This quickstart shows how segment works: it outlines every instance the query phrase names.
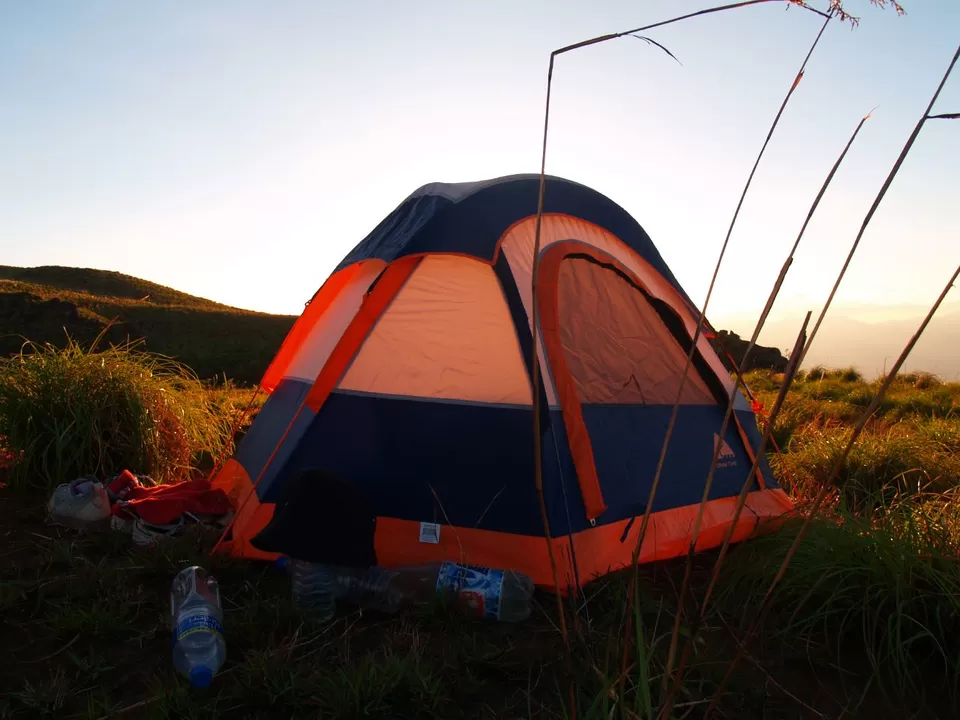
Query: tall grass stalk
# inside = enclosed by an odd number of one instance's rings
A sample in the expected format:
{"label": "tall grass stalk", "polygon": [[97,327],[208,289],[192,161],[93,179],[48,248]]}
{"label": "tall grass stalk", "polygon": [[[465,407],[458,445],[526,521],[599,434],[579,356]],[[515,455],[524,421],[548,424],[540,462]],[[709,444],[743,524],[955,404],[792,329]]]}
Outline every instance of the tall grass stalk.
{"label": "tall grass stalk", "polygon": [[[690,634],[677,667],[674,681],[666,696],[662,716],[668,719],[685,673],[698,632],[706,614],[710,599],[731,543],[748,496],[771,436],[772,426],[784,403],[797,371],[811,313],[808,312],[795,342],[786,370],[782,384],[759,445],[755,451],[755,458],[748,472],[736,501],[732,519],[723,540],[706,589],[697,611]],[[680,600],[681,608],[690,580],[696,544],[695,534],[688,554]],[[673,631],[665,678],[669,678],[672,668],[672,662],[679,637],[679,621]],[[701,511],[707,500],[705,495],[701,503]]]}
{"label": "tall grass stalk", "polygon": [[660,454],[646,505],[632,559],[633,566],[637,564],[646,532],[649,526],[649,519],[665,462],[666,456],[676,423],[683,392],[700,339],[703,333],[706,314],[727,247],[744,201],[761,160],[789,101],[799,84],[809,60],[817,46],[832,16],[825,15],[824,23],[813,42],[771,125],[746,181],[723,242],[706,295],[703,306],[698,314],[698,321],[685,362],[678,389],[677,395],[666,430]]}
{"label": "tall grass stalk", "polygon": [[28,346],[21,355],[0,362],[0,437],[15,459],[8,478],[13,488],[47,489],[87,473],[107,476],[125,469],[150,475],[160,481],[173,480],[191,471],[200,452],[220,453],[230,441],[227,409],[219,404],[189,369],[165,357],[144,352],[135,344],[100,350],[84,348],[71,339],[64,348]]}
{"label": "tall grass stalk", "polygon": [[[766,320],[774,305],[806,229],[835,174],[869,115],[861,119],[821,186],[776,279],[739,364],[736,368],[734,380],[718,435],[724,438],[733,413],[736,398],[743,380],[743,376]],[[684,606],[691,570],[705,510],[719,460],[722,445],[717,443],[705,480],[701,501],[693,530],[687,558],[687,568],[680,594],[680,608]],[[828,17],[809,52],[798,74],[791,93],[803,75],[804,69],[829,21]],[[675,630],[667,665],[667,676],[671,673],[677,639]],[[799,365],[799,353],[793,359],[790,381]],[[669,714],[673,693],[668,695],[665,713]],[[801,331],[801,337],[805,338],[808,315]],[[745,484],[744,497],[750,482],[749,476]],[[758,466],[755,462],[753,470],[758,472]],[[741,507],[734,513],[738,518]],[[784,105],[790,96],[788,92]]]}
{"label": "tall grass stalk", "polygon": [[[636,566],[649,518],[649,514],[661,475],[667,449],[676,421],[680,400],[703,329],[706,311],[732,231],[758,166],[789,100],[799,83],[806,65],[832,16],[800,4],[804,8],[823,16],[825,20],[773,122],[746,182],[726,235],[702,310],[698,315],[697,325],[686,360],[678,391],[677,401],[674,406],[650,493],[650,497],[632,559],[632,566]],[[619,33],[597,37],[562,48],[551,53],[548,69],[540,177],[531,278],[531,296],[537,298],[537,276],[541,243],[541,233],[546,181],[546,160],[551,91],[555,60],[558,55],[588,46],[625,36],[632,36],[647,30],[701,15],[758,4],[766,0],[749,0],[732,5],[722,6],[684,15],[665,21]],[[542,467],[540,434],[541,402],[539,388],[538,335],[537,303],[533,302],[532,315],[533,340],[532,344],[533,418],[535,474],[534,482],[544,521],[554,581],[557,585],[557,573],[546,515],[542,486]],[[557,586],[556,597],[566,646],[569,647],[560,590]],[[571,686],[571,697],[576,694]],[[568,667],[570,662],[568,651]]]}
{"label": "tall grass stalk", "polygon": [[755,619],[746,632],[736,655],[729,665],[726,675],[707,709],[705,717],[715,710],[726,686],[732,676],[750,641],[764,618],[772,596],[777,586],[783,579],[791,560],[802,540],[807,529],[828,495],[842,467],[843,463],[888,389],[895,379],[900,369],[960,274],[960,266],[958,266],[915,333],[910,339],[897,359],[890,373],[881,383],[873,400],[860,417],[852,431],[844,449],[815,499],[807,516],[804,520],[758,608]]}
{"label": "tall grass stalk", "polygon": [[912,147],[924,124],[930,118],[933,107],[936,102],[960,55],[960,44],[957,49],[927,107],[915,126],[867,213],[821,312],[808,339],[801,361],[807,355],[833,299],[866,229]]}
{"label": "tall grass stalk", "polygon": [[[703,306],[698,315],[697,325],[686,358],[675,401],[666,431],[632,560],[633,566],[637,564],[649,522],[649,518],[676,423],[683,392],[704,327],[706,313],[732,233],[755,174],[786,107],[803,77],[807,65],[833,15],[827,15],[781,104],[751,169],[728,227],[708,288]],[[782,278],[793,259],[789,258],[776,283],[745,354],[737,370],[737,377],[731,392],[719,434],[720,438],[724,437],[733,412],[734,401],[746,363],[754,346],[763,322],[773,303],[782,283]],[[703,496],[695,523],[688,561],[691,565],[707,498],[723,443],[717,443],[704,488]],[[668,657],[666,678],[672,670],[676,640],[674,636]],[[686,576],[681,591],[681,609],[688,581]]]}
{"label": "tall grass stalk", "polygon": [[[662,698],[659,689],[662,681],[671,629],[676,612],[675,595],[663,586],[664,594],[644,592],[658,583],[655,576],[638,578],[629,569],[599,579],[585,588],[596,622],[584,624],[575,638],[575,666],[579,680],[579,698],[583,717],[598,720],[615,717],[636,720],[654,720],[661,706]],[[683,689],[685,698],[704,698],[703,688],[716,683],[715,663],[705,660],[688,677]],[[630,638],[625,635],[622,615],[625,611],[633,614]],[[621,668],[621,658],[624,651],[628,653],[625,668]]]}
{"label": "tall grass stalk", "polygon": [[[632,36],[647,30],[703,15],[778,0],[746,0],[735,4],[710,8],[623,32],[596,37],[561,48],[552,52],[549,59],[546,94],[540,175],[531,279],[531,297],[536,298],[546,177],[546,162],[552,82],[556,56],[585,47],[621,37]],[[537,356],[538,340],[538,302],[533,302],[531,319],[533,334],[531,365],[532,369],[533,405],[535,485],[542,516],[556,593],[561,630],[564,636],[565,645],[569,648],[564,609],[561,595],[542,486],[542,458],[540,429],[541,411],[539,364]],[[678,394],[678,403],[688,374],[690,364],[702,331],[704,316],[724,253],[722,250],[703,310],[699,316],[698,324],[686,365]],[[800,79],[798,75],[773,124],[744,189],[744,197],[753,175],[788,100]],[[723,247],[725,251],[735,221],[743,202],[742,196]],[[801,7],[826,17],[824,29],[832,16],[810,8],[804,3],[799,3]],[[677,407],[667,432],[668,441],[674,424]],[[633,558],[635,565],[642,539],[642,535]],[[654,493],[659,477],[662,463],[662,459],[654,483]],[[571,704],[576,692],[571,686]],[[567,656],[568,668],[571,664],[568,650]],[[817,40],[823,32],[822,28]]]}

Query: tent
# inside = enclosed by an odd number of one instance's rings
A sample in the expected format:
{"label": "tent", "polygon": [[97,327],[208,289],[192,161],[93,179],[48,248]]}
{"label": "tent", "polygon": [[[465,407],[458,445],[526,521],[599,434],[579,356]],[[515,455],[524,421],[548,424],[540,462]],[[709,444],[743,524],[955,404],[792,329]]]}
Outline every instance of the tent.
{"label": "tent", "polygon": [[[641,523],[631,521],[643,514],[699,313],[641,226],[622,207],[588,187],[553,176],[546,180],[536,299],[530,288],[540,176],[519,175],[472,183],[426,185],[413,193],[348,254],[306,306],[261,381],[269,400],[213,482],[232,496],[238,509],[225,549],[237,557],[270,558],[250,541],[269,523],[285,485],[307,468],[322,468],[343,478],[370,506],[377,564],[389,566],[454,559],[527,573],[540,586],[554,585],[534,476],[531,309],[538,302],[538,347],[542,476],[548,521],[561,584],[583,582],[630,563]],[[722,439],[718,434],[733,381],[708,341],[701,336],[687,381],[640,558],[642,562],[685,554],[716,444],[723,444],[697,548],[718,546],[731,523],[736,499],[751,467],[760,438],[750,404],[738,392],[733,421]],[[734,537],[740,541],[765,519],[778,517],[793,507],[762,460]]]}

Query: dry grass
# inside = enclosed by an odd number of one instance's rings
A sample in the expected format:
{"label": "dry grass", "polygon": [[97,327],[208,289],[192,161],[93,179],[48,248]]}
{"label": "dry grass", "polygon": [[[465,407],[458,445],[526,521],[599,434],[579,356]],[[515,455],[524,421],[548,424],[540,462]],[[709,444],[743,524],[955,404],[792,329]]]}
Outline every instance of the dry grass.
{"label": "dry grass", "polygon": [[104,478],[127,468],[164,482],[185,477],[194,470],[212,464],[211,458],[230,450],[230,432],[236,411],[228,386],[212,393],[187,368],[164,357],[143,352],[135,346],[113,347],[104,350],[84,349],[71,340],[65,348],[35,347],[14,358],[0,361],[0,436],[7,451],[16,461],[9,473],[9,482],[17,488],[34,487],[47,490],[81,475],[92,473]]}

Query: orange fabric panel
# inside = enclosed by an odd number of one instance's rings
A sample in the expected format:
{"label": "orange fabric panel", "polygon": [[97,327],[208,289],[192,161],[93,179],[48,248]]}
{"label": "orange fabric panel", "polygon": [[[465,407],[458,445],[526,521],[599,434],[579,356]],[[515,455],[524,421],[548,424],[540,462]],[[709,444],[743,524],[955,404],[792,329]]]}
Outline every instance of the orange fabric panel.
{"label": "orange fabric panel", "polygon": [[245,468],[235,458],[230,458],[223,465],[211,481],[211,488],[223,491],[227,496],[234,507],[238,506],[242,495],[250,484],[250,478]]}
{"label": "orange fabric panel", "polygon": [[497,403],[530,405],[532,401],[530,383],[513,324],[499,281],[490,265],[476,260],[450,255],[432,255],[424,258],[375,325],[338,386],[342,389],[370,393]]}
{"label": "orange fabric panel", "polygon": [[578,398],[575,381],[569,369],[562,345],[558,311],[558,269],[561,256],[557,255],[551,265],[549,254],[540,265],[538,276],[538,297],[539,319],[543,342],[546,348],[557,394],[563,417],[570,451],[577,474],[587,518],[593,520],[607,509],[601,491],[595,463],[591,440],[583,418],[581,404]]}
{"label": "orange fabric panel", "polygon": [[[559,304],[561,267],[574,261],[566,257],[572,251],[614,266],[629,277],[629,272],[622,264],[596,248],[577,242],[554,243],[541,259],[538,276],[538,300],[542,338],[547,351],[571,452],[588,518],[595,520],[606,508],[596,469],[591,441],[583,418],[581,404],[584,394],[591,397],[608,390],[615,383],[624,384],[633,377],[646,358],[633,358],[629,364],[624,363],[616,348],[604,352],[603,344],[609,344],[611,332],[620,333],[624,327],[602,327],[600,314],[609,319],[616,315],[626,315],[616,304],[633,304],[627,293],[639,295],[638,291],[609,269],[598,268],[601,272],[608,273],[620,283],[612,295],[614,307],[605,309],[593,318],[575,320],[573,328],[564,327],[563,323],[571,319],[560,317]],[[668,340],[677,351],[670,359],[672,367],[660,368],[656,378],[665,389],[662,393],[665,405],[673,402],[678,385],[663,376],[674,370],[674,379],[678,379],[685,361],[685,354],[671,335]],[[716,403],[700,377],[690,374],[685,389],[684,400]],[[578,351],[580,347],[605,354],[591,368],[594,374],[585,378],[588,388],[578,387],[571,365],[583,374],[587,365],[587,355]],[[599,302],[608,295],[609,277],[587,275],[581,280],[587,284],[600,284],[594,294]],[[570,334],[580,332],[591,335],[596,328],[604,332],[586,338],[589,344],[585,344]],[[584,273],[590,263],[582,259]],[[656,325],[663,325],[654,311]],[[604,368],[603,363],[612,363],[613,368]],[[641,333],[639,327],[627,332]]]}
{"label": "orange fabric panel", "polygon": [[[695,332],[699,313],[691,308],[674,287],[634,251],[605,229],[576,217],[559,213],[543,214],[541,232],[541,257],[553,243],[572,240],[597,248],[618,261],[629,270],[629,274],[652,296],[667,303],[678,313],[692,338]],[[508,261],[529,318],[530,314],[531,273],[535,235],[536,216],[534,215],[514,224],[501,238],[499,252],[503,252]],[[728,391],[733,386],[733,381],[707,339],[701,336],[697,348]],[[548,388],[548,397],[552,405],[555,401]]]}
{"label": "orange fabric panel", "polygon": [[304,341],[316,323],[339,293],[359,272],[359,265],[352,265],[329,277],[293,326],[261,380],[261,386],[268,392],[272,392],[286,373],[287,369],[299,351]]}
{"label": "orange fabric panel", "polygon": [[[664,323],[656,310],[638,289],[614,270],[579,257],[568,257],[559,262],[558,294],[560,339],[580,403],[673,404],[676,399],[687,354]],[[716,404],[715,400],[699,374],[691,371],[679,402],[686,404]],[[554,245],[545,258],[569,244]],[[591,249],[589,255],[600,255]]]}
{"label": "orange fabric panel", "polygon": [[[442,525],[438,544],[419,542],[420,522],[378,517],[375,539],[375,549],[380,567],[391,567],[448,560],[511,570],[529,575],[537,586],[553,589],[554,584],[546,540],[542,538]],[[636,521],[624,543],[620,539],[628,520],[588,529],[574,535],[573,544],[582,583],[629,566],[641,523]],[[685,555],[688,551],[699,504],[653,513],[640,556],[641,564]],[[781,489],[750,492],[732,540],[739,543],[757,530],[772,530],[777,526],[774,520],[795,507]],[[724,498],[707,502],[697,549],[704,550],[719,546],[730,526],[737,498]],[[553,538],[553,544],[561,592],[569,592],[574,583],[569,537]]]}
{"label": "orange fabric panel", "polygon": [[359,270],[327,306],[324,312],[316,321],[283,376],[312,383],[317,377],[343,333],[356,314],[370,285],[385,266],[384,261],[366,261],[359,266]]}
{"label": "orange fabric panel", "polygon": [[380,317],[421,260],[419,257],[406,257],[391,263],[383,272],[379,279],[366,295],[355,316],[343,333],[313,385],[305,401],[306,406],[317,412],[340,380],[362,344]]}
{"label": "orange fabric panel", "polygon": [[[625,541],[621,543],[620,539],[629,520],[622,521],[589,529],[574,535],[574,543],[581,579],[585,583],[594,578],[629,566],[642,523],[637,519]],[[687,553],[693,537],[693,528],[699,509],[698,504],[652,513],[639,558],[639,563],[644,563],[678,557]],[[744,540],[764,523],[769,523],[764,529],[776,528],[775,519],[792,510],[794,506],[784,491],[779,489],[750,492],[733,536],[733,543]],[[707,501],[696,550],[701,551],[720,546],[729,529],[736,504],[736,497],[728,497]]]}
{"label": "orange fabric panel", "polygon": [[541,537],[511,534],[478,529],[441,525],[439,543],[419,543],[420,522],[378,516],[375,537],[375,549],[378,565],[388,567],[445,561],[463,562],[523,573],[531,577],[537,585],[552,587],[553,582],[546,540]]}
{"label": "orange fabric panel", "polygon": [[218,551],[237,557],[252,559],[271,560],[278,556],[258,550],[248,542],[267,525],[272,517],[275,505],[271,503],[261,503],[254,490],[253,484],[244,467],[234,459],[229,459],[211,482],[213,488],[220,489],[227,495],[234,507],[236,512],[231,529],[231,539],[221,544]]}

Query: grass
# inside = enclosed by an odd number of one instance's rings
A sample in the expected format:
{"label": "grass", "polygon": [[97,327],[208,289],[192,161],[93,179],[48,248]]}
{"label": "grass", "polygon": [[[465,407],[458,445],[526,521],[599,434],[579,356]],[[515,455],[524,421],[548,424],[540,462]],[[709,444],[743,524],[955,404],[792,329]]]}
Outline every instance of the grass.
{"label": "grass", "polygon": [[[484,718],[569,718],[568,683],[551,597],[538,595],[532,619],[520,625],[492,624],[462,616],[452,607],[442,605],[386,616],[344,608],[330,625],[317,625],[291,607],[287,577],[269,565],[206,555],[215,537],[198,531],[146,551],[115,535],[83,535],[44,524],[41,511],[0,490],[6,555],[0,566],[0,587],[11,588],[13,598],[0,616],[0,649],[17,661],[0,665],[0,718],[62,717],[98,719],[123,710],[130,717],[161,718]],[[228,661],[208,692],[193,691],[173,670],[169,655],[168,592],[173,573],[192,563],[202,563],[219,578],[224,607]],[[630,574],[621,574],[589,586],[587,606],[574,633],[579,717],[599,720],[619,711],[618,687],[622,639],[623,601]],[[669,602],[677,572],[659,567],[643,570],[644,600],[637,608],[640,643],[633,648],[623,693],[630,711],[649,718],[644,708],[656,709],[666,648],[676,609]],[[695,666],[682,692],[683,711],[700,707],[718,681],[732,646],[712,638],[699,643]],[[749,717],[788,718],[779,689],[756,690],[756,671],[746,668],[739,687],[755,688],[733,698]]]}
{"label": "grass", "polygon": [[[955,650],[960,640],[960,574],[955,543],[960,534],[959,518],[953,497],[951,541],[945,544],[942,527],[928,528],[923,513],[917,513],[917,499],[906,497],[892,507],[866,517],[839,510],[813,522],[774,597],[773,612],[764,629],[765,638],[785,652],[805,651],[811,645],[824,646],[834,654],[834,665],[841,669],[850,659],[851,648],[874,674],[879,689],[893,702],[907,698],[922,702],[956,697],[960,680],[960,658]],[[759,537],[739,549],[726,569],[724,603],[743,621],[751,618],[800,527],[796,520],[776,534]]]}
{"label": "grass", "polygon": [[[834,654],[833,666],[840,675],[853,663],[868,668],[873,686],[891,701],[908,699],[915,707],[928,708],[931,702],[943,703],[956,713],[960,700],[960,548],[960,385],[944,383],[928,373],[915,373],[897,378],[842,467],[829,507],[813,521],[773,598],[773,611],[763,630],[768,642],[782,649],[820,647]],[[815,368],[800,378],[773,429],[781,451],[771,457],[772,465],[790,494],[802,504],[817,494],[849,437],[850,426],[873,398],[878,383],[866,381],[854,371]],[[726,608],[732,608],[741,625],[748,623],[798,531],[799,519],[777,533],[756,538],[733,552],[722,584]],[[781,378],[758,372],[747,379],[761,402],[771,404]]]}
{"label": "grass", "polygon": [[107,478],[127,468],[166,481],[185,477],[201,463],[212,464],[212,457],[229,450],[231,425],[236,412],[228,392],[210,393],[184,365],[130,346],[88,351],[71,340],[63,350],[48,346],[0,362],[0,435],[8,453],[19,459],[9,472],[9,482],[15,487],[37,487],[49,490],[58,484],[89,473]]}
{"label": "grass", "polygon": [[[198,531],[149,550],[136,548],[122,534],[84,535],[46,525],[41,501],[52,483],[83,467],[129,467],[173,479],[217,455],[250,391],[202,383],[184,367],[133,346],[86,351],[73,342],[64,349],[39,348],[5,362],[0,373],[0,429],[19,461],[6,470],[9,487],[0,488],[0,651],[15,661],[0,665],[0,718],[206,717],[441,718],[571,718],[607,719],[656,717],[664,702],[667,653],[678,614],[681,641],[692,636],[691,620],[715,556],[708,552],[696,556],[687,607],[677,606],[683,561],[642,567],[634,605],[627,602],[630,572],[606,576],[567,603],[572,664],[568,669],[553,598],[537,595],[533,618],[519,625],[496,625],[466,618],[444,605],[387,616],[344,608],[329,625],[318,625],[291,607],[287,577],[271,566],[208,555],[216,536]],[[919,374],[898,379],[846,464],[830,506],[813,523],[773,600],[770,614],[722,699],[719,718],[865,717],[952,717],[960,706],[960,523],[958,387]],[[714,604],[702,621],[674,708],[673,718],[698,718],[718,687],[799,524],[790,519],[780,531],[734,546],[720,579]],[[846,370],[806,373],[792,394],[775,428],[782,453],[770,455],[786,489],[802,503],[817,491],[859,411],[868,403],[875,385]],[[168,592],[174,573],[193,562],[209,567],[221,583],[228,650],[228,662],[210,690],[196,693],[174,673],[169,655]],[[756,372],[748,378],[760,401],[770,405],[780,378]]]}
{"label": "grass", "polygon": [[[365,616],[347,611],[329,625],[317,626],[291,608],[286,577],[267,564],[243,563],[205,556],[214,538],[202,535],[187,536],[148,552],[106,536],[77,536],[53,527],[42,532],[12,539],[12,548],[21,554],[15,567],[4,565],[2,583],[18,585],[18,598],[3,615],[5,651],[18,650],[18,663],[0,668],[0,681],[9,717],[33,717],[47,713],[73,717],[100,717],[113,710],[140,704],[135,717],[208,717],[214,712],[225,717],[503,717],[503,711],[518,713],[529,698],[510,689],[526,687],[528,673],[540,663],[547,647],[557,644],[551,626],[494,628],[437,609],[431,615]],[[169,657],[168,587],[173,571],[193,562],[205,563],[221,581],[229,662],[209,693],[195,693],[173,673]]]}
{"label": "grass", "polygon": [[[960,384],[947,384],[926,373],[916,373],[896,379],[841,470],[838,493],[847,504],[869,503],[880,493],[885,501],[904,492],[949,490],[957,485],[960,476]],[[878,383],[864,381],[855,370],[829,371],[815,367],[795,382],[791,394],[775,423],[773,437],[783,454],[772,458],[775,473],[783,477],[794,497],[809,498],[816,494],[821,479],[829,474],[849,434],[849,427],[860,415],[874,397]],[[771,406],[781,378],[765,373],[753,373],[746,380],[761,402]]]}

